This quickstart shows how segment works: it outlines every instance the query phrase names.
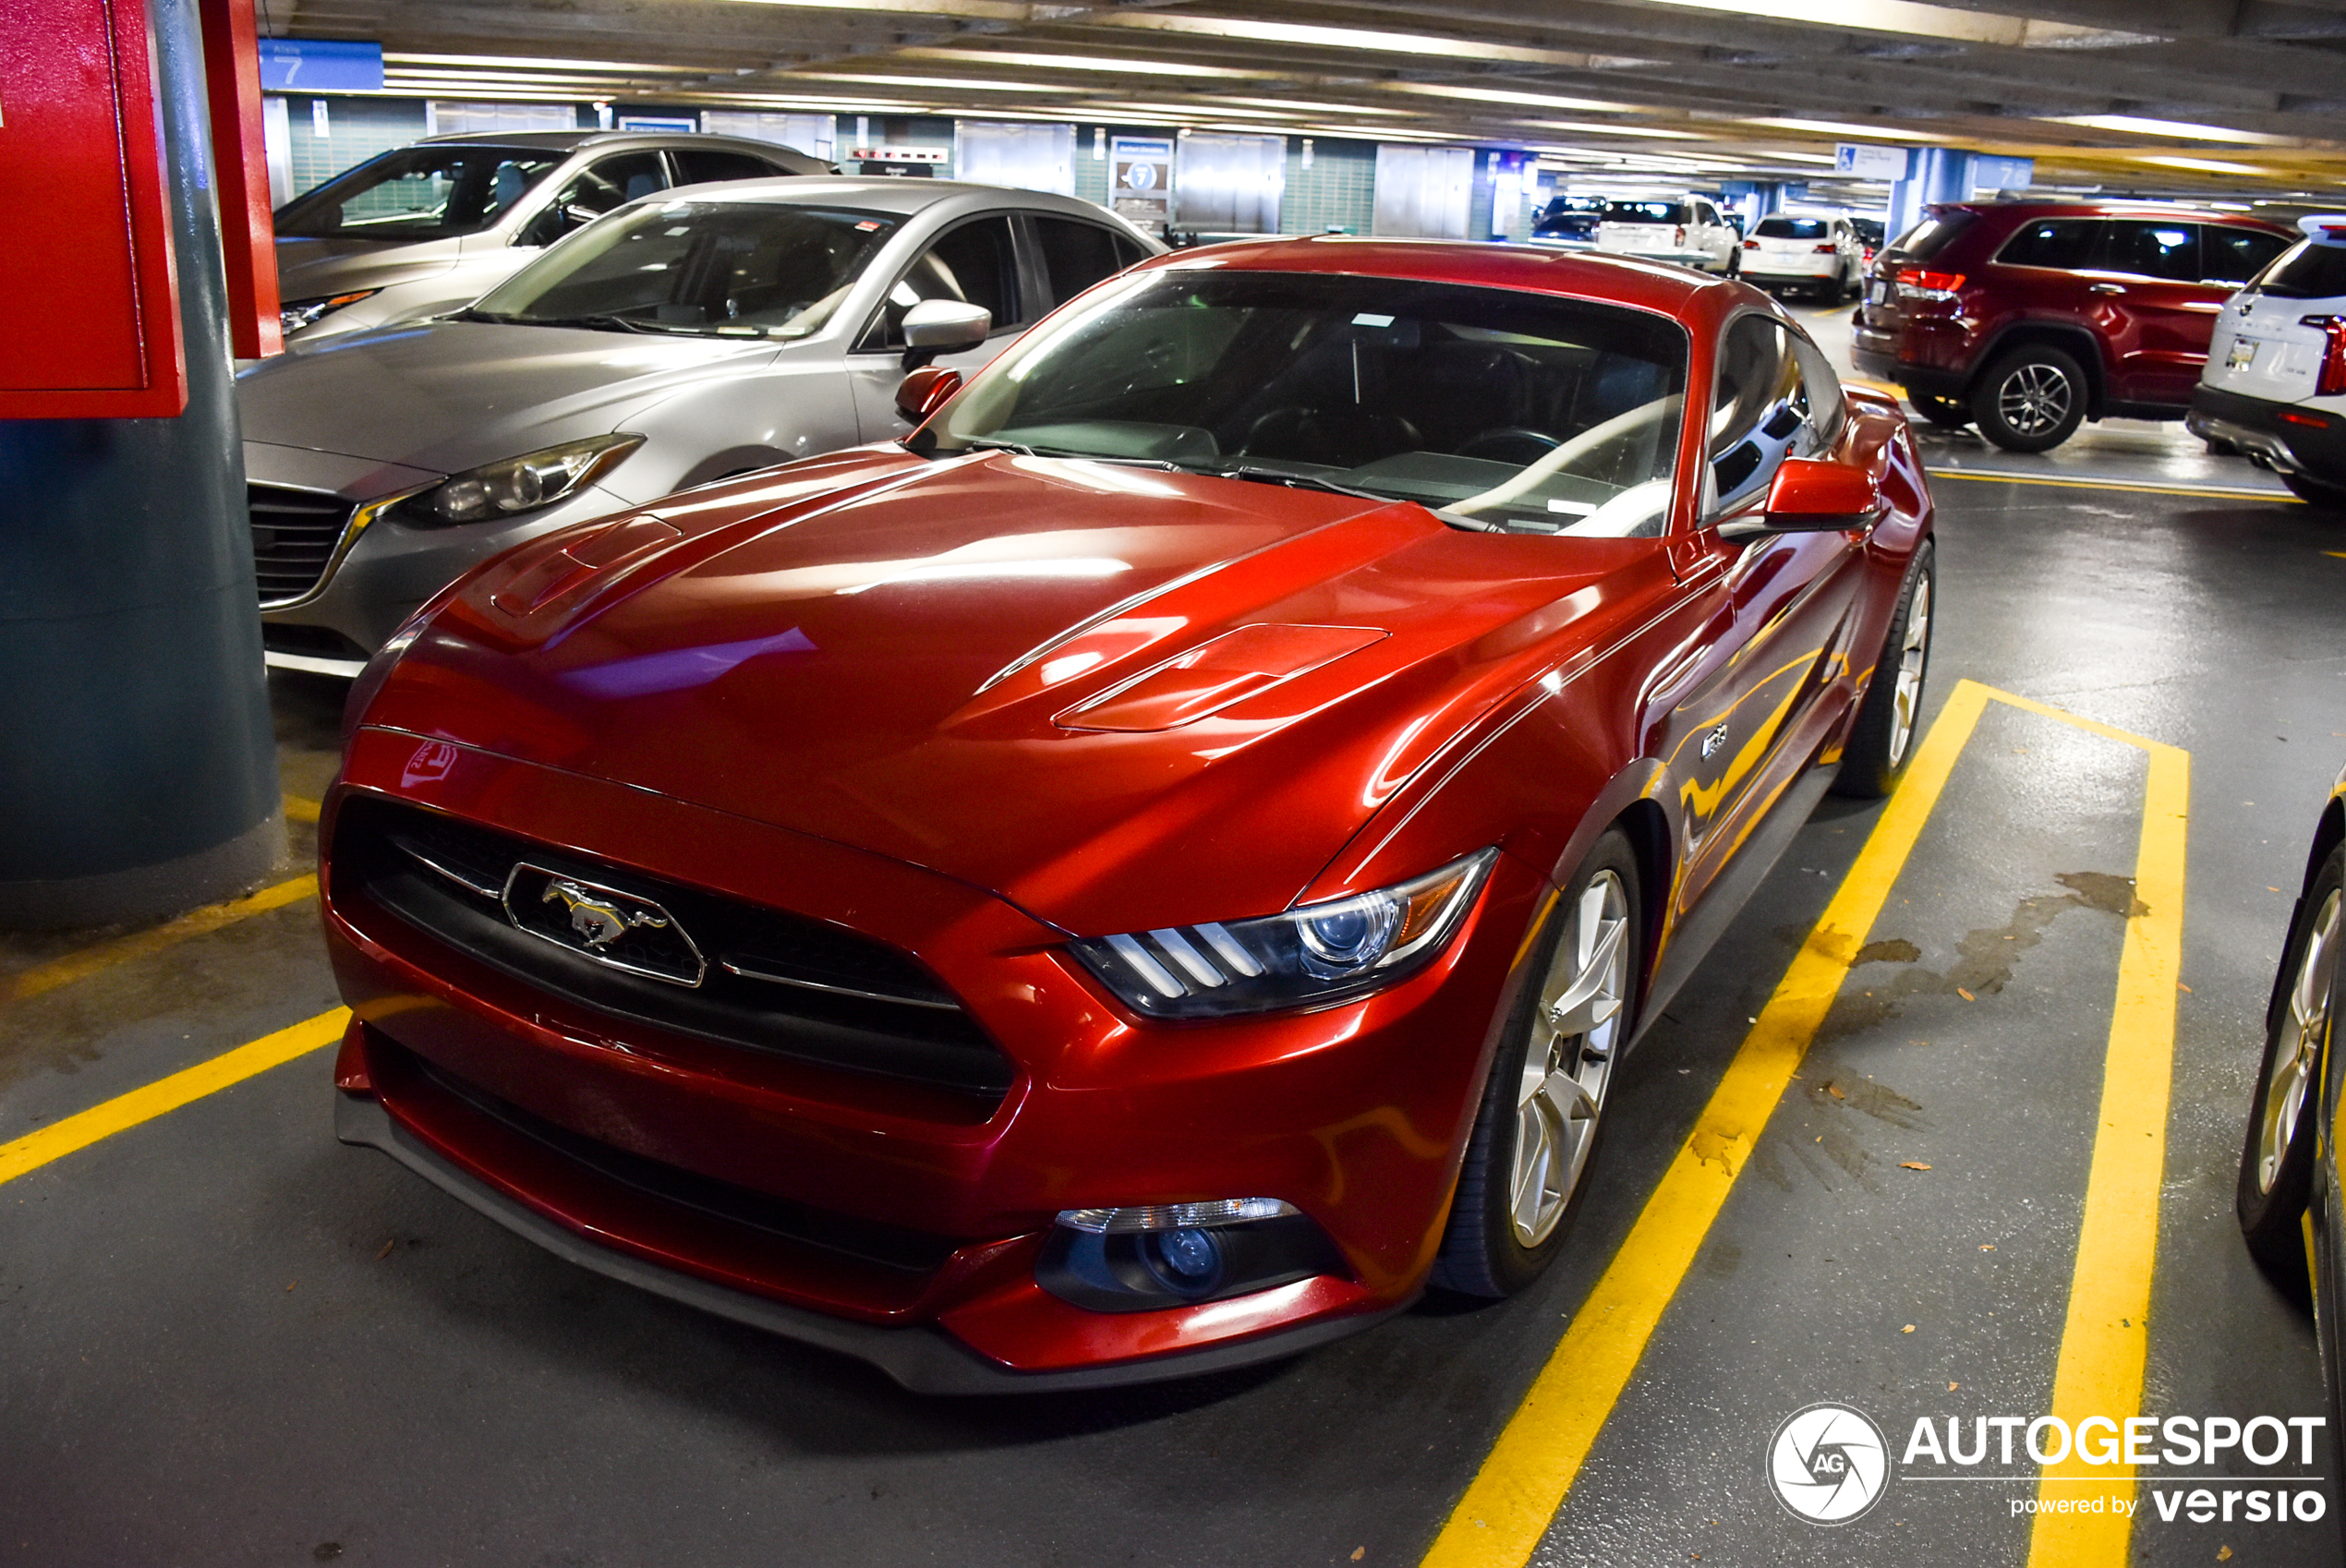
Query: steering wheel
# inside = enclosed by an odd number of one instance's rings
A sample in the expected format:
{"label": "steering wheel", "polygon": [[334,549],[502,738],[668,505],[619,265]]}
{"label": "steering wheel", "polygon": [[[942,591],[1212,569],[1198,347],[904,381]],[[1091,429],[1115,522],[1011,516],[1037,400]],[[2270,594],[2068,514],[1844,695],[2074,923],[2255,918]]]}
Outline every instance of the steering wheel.
{"label": "steering wheel", "polygon": [[1561,444],[1558,439],[1545,432],[1522,427],[1496,427],[1478,432],[1457,449],[1457,455],[1512,463],[1520,465],[1533,463]]}
{"label": "steering wheel", "polygon": [[1448,505],[1445,511],[1469,515],[1506,504],[1614,441],[1641,431],[1675,415],[1683,402],[1683,393],[1674,393],[1650,401],[1575,435],[1493,488]]}

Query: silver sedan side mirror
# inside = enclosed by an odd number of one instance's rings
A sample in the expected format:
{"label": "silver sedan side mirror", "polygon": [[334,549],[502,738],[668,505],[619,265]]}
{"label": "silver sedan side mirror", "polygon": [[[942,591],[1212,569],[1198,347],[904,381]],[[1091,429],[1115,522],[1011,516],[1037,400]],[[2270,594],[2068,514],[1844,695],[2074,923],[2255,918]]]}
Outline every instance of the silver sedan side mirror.
{"label": "silver sedan side mirror", "polygon": [[901,320],[905,347],[902,366],[907,371],[924,367],[939,355],[978,347],[991,332],[991,316],[985,308],[956,300],[926,298],[912,306]]}

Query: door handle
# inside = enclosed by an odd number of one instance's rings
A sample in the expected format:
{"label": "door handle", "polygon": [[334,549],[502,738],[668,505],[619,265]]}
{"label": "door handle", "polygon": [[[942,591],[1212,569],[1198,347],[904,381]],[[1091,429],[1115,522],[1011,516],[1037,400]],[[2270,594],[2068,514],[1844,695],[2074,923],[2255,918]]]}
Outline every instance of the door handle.
{"label": "door handle", "polygon": [[2097,295],[2109,296],[2123,296],[2127,291],[2123,285],[2110,283],[2098,283],[2090,286],[2089,292]]}

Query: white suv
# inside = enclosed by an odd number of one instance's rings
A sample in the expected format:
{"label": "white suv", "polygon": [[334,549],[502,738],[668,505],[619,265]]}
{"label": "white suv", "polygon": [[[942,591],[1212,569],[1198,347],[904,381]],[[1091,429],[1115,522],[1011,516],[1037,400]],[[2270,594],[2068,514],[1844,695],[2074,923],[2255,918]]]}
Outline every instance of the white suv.
{"label": "white suv", "polygon": [[2277,473],[2298,497],[2325,510],[2346,513],[2346,214],[2324,214],[2300,220],[2305,238],[2273,260],[2221,308],[2206,366],[2186,418],[2187,428],[2219,449],[2230,445]]}
{"label": "white suv", "polygon": [[1846,216],[1817,216],[1777,213],[1761,218],[1742,244],[1742,273],[1746,281],[1761,287],[1808,287],[1822,298],[1836,302],[1856,291],[1864,280],[1864,245]]}
{"label": "white suv", "polygon": [[1679,264],[1721,275],[1735,275],[1739,269],[1740,235],[1711,199],[1691,194],[1610,200],[1603,211],[1596,231],[1596,249]]}

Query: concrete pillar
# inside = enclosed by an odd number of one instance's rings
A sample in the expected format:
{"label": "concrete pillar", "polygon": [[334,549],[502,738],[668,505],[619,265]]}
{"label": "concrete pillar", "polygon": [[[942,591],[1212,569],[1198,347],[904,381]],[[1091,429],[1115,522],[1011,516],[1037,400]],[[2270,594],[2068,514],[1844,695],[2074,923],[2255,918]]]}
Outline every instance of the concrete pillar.
{"label": "concrete pillar", "polygon": [[0,421],[0,926],[61,928],[152,919],[243,891],[264,880],[284,857],[284,834],[258,621],[239,438],[230,375],[219,219],[213,204],[200,38],[194,0],[150,0],[188,384],[187,409],[175,419]]}
{"label": "concrete pillar", "polygon": [[1926,208],[1934,203],[1967,200],[1972,193],[1973,152],[1943,148],[1921,148],[1910,153],[1908,178],[1893,183],[1885,237],[1893,240],[1920,220]]}

